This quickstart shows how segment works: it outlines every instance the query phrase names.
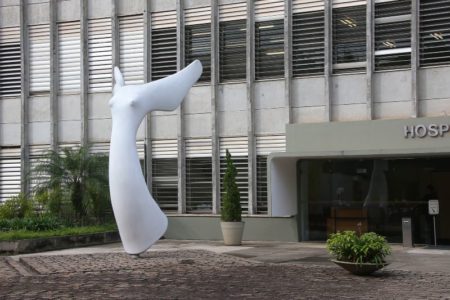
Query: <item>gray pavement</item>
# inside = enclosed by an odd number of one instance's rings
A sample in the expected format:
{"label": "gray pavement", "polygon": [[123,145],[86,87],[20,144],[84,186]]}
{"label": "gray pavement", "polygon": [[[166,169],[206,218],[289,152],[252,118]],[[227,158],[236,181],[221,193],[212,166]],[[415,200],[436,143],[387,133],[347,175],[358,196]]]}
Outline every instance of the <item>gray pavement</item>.
{"label": "gray pavement", "polygon": [[350,274],[331,263],[323,243],[246,242],[240,247],[229,247],[218,241],[185,241],[161,240],[138,259],[124,253],[121,244],[115,244],[14,256],[0,257],[0,299],[47,299],[60,298],[93,299],[97,298],[148,299],[327,299],[450,299],[450,248],[432,249],[428,247],[405,248],[393,244],[393,254],[389,259],[391,265],[369,277],[358,277]]}

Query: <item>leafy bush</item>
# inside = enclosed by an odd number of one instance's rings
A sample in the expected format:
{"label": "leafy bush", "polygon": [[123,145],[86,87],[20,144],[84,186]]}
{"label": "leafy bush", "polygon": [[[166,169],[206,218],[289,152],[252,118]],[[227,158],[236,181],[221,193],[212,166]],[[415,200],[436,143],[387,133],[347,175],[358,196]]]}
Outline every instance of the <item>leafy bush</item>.
{"label": "leafy bush", "polygon": [[24,218],[0,219],[0,231],[10,231],[21,230],[34,231],[38,232],[58,229],[64,227],[61,221],[54,217],[49,215],[43,215],[39,216]]}
{"label": "leafy bush", "polygon": [[236,181],[237,170],[236,169],[231,158],[231,155],[227,148],[226,153],[226,162],[227,166],[226,171],[223,182],[224,187],[223,206],[221,213],[221,217],[222,221],[227,222],[241,222],[241,214],[240,195]]}
{"label": "leafy bush", "polygon": [[7,200],[2,204],[0,206],[0,219],[7,219],[22,218],[32,216],[34,213],[34,208],[31,200],[30,200],[23,194],[21,193]]}
{"label": "leafy bush", "polygon": [[343,232],[339,232],[330,235],[330,237],[327,241],[327,250],[340,261],[352,262],[361,264],[362,263],[369,263],[382,264],[385,262],[384,258],[392,252],[385,238],[373,232],[366,233],[360,236],[359,236],[353,231],[344,231]]}

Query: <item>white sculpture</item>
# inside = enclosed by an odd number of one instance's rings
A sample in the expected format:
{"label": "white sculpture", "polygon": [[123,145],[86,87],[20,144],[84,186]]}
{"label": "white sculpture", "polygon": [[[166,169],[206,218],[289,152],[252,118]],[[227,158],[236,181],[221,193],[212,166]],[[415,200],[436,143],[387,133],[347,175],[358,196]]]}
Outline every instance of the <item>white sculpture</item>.
{"label": "white sculpture", "polygon": [[109,102],[112,114],[112,130],[109,163],[109,177],[111,200],[116,221],[125,251],[130,254],[139,254],[145,251],[155,243],[166,231],[168,222],[166,217],[150,194],[143,176],[136,148],[136,136],[138,128],[146,114],[154,110],[169,111],[176,109],[180,104],[191,87],[198,79],[202,72],[202,64],[197,60],[177,73],[160,80],[140,85],[131,85],[125,86],[123,77],[117,66],[114,70],[115,85],[113,91],[113,96]]}

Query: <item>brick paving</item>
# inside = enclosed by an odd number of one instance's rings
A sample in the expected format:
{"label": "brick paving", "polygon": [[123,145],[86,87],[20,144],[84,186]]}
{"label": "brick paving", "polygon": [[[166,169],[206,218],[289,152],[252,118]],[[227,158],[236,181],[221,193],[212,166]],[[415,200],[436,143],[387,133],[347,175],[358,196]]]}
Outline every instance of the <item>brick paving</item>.
{"label": "brick paving", "polygon": [[354,276],[339,268],[331,265],[299,264],[282,263],[278,264],[259,262],[243,258],[201,250],[148,251],[140,258],[134,258],[122,253],[22,257],[18,258],[0,257],[0,299],[115,299],[292,299],[450,299],[450,279],[448,274],[411,272],[396,270],[381,271],[376,276],[364,277]]}

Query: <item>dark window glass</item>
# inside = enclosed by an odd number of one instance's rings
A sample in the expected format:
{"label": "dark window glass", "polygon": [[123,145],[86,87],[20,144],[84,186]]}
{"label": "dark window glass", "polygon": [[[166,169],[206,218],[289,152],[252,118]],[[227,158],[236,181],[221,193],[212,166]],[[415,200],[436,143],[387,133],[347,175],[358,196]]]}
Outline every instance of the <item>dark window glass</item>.
{"label": "dark window glass", "polygon": [[267,214],[268,212],[267,179],[267,156],[257,156],[257,210],[256,208],[257,214]]}
{"label": "dark window glass", "polygon": [[198,157],[196,158],[186,158],[186,211],[190,213],[212,213],[212,161],[210,157]]}
{"label": "dark window glass", "polygon": [[210,24],[200,24],[198,25],[186,26],[185,31],[185,61],[186,65],[187,65],[196,59],[199,59],[202,63],[203,67],[203,71],[199,81],[210,81],[211,75],[211,28]]}
{"label": "dark window glass", "polygon": [[0,97],[5,96],[16,96],[20,95],[21,91],[21,48],[20,43],[12,43],[1,43],[0,46]]}
{"label": "dark window glass", "polygon": [[411,63],[411,0],[398,0],[398,1],[375,3],[375,69],[378,70],[405,68],[410,67]]}
{"label": "dark window glass", "polygon": [[152,159],[152,194],[162,210],[170,212],[177,212],[178,208],[178,173],[177,158],[160,158],[158,159]]}
{"label": "dark window glass", "polygon": [[420,3],[420,66],[426,66],[448,64],[450,63],[450,1],[442,0],[422,0]]}
{"label": "dark window glass", "polygon": [[255,79],[274,78],[284,76],[284,20],[275,20],[273,21],[257,22],[255,25]]}
{"label": "dark window glass", "polygon": [[220,46],[219,53],[220,75],[220,82],[232,80],[241,80],[246,78],[246,20],[235,21],[221,22],[219,28],[219,42]]}
{"label": "dark window glass", "polygon": [[293,14],[292,44],[293,68],[293,76],[299,77],[300,76],[322,74],[324,73],[324,10]]}
{"label": "dark window glass", "polygon": [[366,63],[366,6],[351,6],[353,7],[337,8],[333,9],[333,72],[338,73],[360,71],[364,71]]}
{"label": "dark window glass", "polygon": [[177,45],[176,28],[172,27],[173,28],[152,29],[151,33],[152,33],[151,41],[152,49],[151,71],[152,77],[152,81],[160,79],[172,74],[174,74],[177,70]]}

